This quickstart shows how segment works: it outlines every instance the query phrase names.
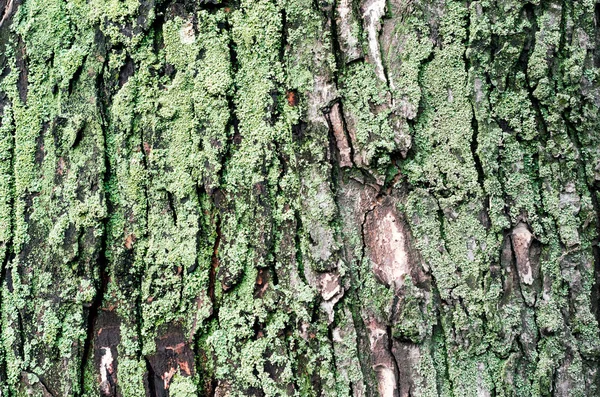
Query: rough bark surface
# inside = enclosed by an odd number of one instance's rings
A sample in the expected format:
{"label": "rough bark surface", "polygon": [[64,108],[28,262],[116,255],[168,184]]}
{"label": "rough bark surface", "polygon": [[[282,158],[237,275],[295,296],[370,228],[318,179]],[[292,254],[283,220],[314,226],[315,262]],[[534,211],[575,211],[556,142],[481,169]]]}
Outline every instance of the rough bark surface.
{"label": "rough bark surface", "polygon": [[0,0],[0,396],[388,396],[600,396],[600,194],[600,2],[591,0]]}

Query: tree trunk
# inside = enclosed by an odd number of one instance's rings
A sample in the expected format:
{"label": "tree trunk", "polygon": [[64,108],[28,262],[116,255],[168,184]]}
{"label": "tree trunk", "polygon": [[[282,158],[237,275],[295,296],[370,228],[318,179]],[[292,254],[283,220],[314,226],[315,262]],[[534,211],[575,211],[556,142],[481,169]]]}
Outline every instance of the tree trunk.
{"label": "tree trunk", "polygon": [[600,204],[600,4],[593,0],[83,0],[0,0],[0,264],[0,396],[388,396],[600,396]]}

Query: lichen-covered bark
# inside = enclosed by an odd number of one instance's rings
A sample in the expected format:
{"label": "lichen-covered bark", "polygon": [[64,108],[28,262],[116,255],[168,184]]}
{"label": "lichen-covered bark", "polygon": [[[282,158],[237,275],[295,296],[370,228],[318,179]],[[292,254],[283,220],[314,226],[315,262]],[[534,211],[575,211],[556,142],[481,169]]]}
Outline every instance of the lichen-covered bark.
{"label": "lichen-covered bark", "polygon": [[600,195],[600,4],[593,0],[195,0],[0,0],[0,396],[392,396],[594,396],[600,394]]}

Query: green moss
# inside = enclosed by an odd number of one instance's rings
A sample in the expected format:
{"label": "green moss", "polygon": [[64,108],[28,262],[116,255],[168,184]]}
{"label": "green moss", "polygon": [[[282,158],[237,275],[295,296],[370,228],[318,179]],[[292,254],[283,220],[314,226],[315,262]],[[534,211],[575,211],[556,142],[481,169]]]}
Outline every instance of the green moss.
{"label": "green moss", "polygon": [[125,397],[141,397],[146,395],[144,387],[144,379],[146,371],[146,366],[144,361],[133,358],[120,356],[118,360],[118,383],[121,394]]}

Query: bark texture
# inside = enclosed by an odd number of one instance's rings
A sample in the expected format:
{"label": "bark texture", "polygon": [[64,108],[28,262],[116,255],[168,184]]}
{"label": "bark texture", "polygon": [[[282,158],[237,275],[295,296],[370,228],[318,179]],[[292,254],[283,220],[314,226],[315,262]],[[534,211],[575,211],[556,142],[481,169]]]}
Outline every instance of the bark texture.
{"label": "bark texture", "polygon": [[589,0],[0,0],[0,396],[279,396],[600,396],[600,247],[600,2]]}

